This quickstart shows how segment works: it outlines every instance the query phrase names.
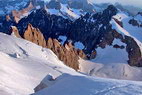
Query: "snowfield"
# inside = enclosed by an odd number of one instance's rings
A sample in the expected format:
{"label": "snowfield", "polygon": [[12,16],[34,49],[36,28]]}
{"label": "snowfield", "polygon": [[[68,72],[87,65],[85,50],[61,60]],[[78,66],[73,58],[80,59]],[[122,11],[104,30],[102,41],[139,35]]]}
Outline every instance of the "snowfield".
{"label": "snowfield", "polygon": [[[115,95],[142,95],[142,82],[127,81],[119,80],[115,80],[88,76],[80,73],[64,65],[56,56],[51,50],[43,48],[32,43],[18,38],[0,33],[0,76],[1,74],[0,81],[0,95],[28,95],[34,93],[33,95]],[[51,75],[55,79],[53,84],[52,85],[47,83],[48,87],[41,90],[35,93],[34,92],[34,88],[38,86],[43,79],[46,78],[47,75]]]}
{"label": "snowfield", "polygon": [[32,95],[141,95],[142,93],[141,88],[142,90],[142,84],[140,83],[139,83],[128,81],[110,80],[98,78],[94,78],[87,76],[75,76],[63,74],[63,75],[58,78],[57,79],[53,85],[48,88],[46,88]]}
{"label": "snowfield", "polygon": [[79,62],[80,62],[80,66],[81,70],[80,71],[88,75],[97,77],[110,78],[114,79],[129,80],[142,81],[142,68],[129,66],[128,64],[124,63],[105,63],[107,64],[103,63],[91,62],[86,60],[80,59]]}
{"label": "snowfield", "polygon": [[[126,50],[126,45],[125,43],[122,43],[120,39],[114,39],[113,43],[112,42],[112,46],[105,46],[107,47],[104,49],[103,49],[100,47],[96,49],[97,53],[97,54],[96,58],[91,60],[92,61],[96,63],[108,64],[109,63],[117,64],[117,63],[121,64],[122,63],[126,63],[127,65],[128,58],[128,54]],[[114,45],[117,44],[120,46],[122,45],[125,46],[125,48],[123,49],[117,49],[113,47],[113,45]]]}

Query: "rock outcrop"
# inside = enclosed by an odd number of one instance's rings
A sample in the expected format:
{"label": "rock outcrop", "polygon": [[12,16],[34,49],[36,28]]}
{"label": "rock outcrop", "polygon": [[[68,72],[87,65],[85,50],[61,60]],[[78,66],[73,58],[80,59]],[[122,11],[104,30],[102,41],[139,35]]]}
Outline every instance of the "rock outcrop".
{"label": "rock outcrop", "polygon": [[43,47],[46,47],[46,40],[45,40],[43,35],[38,28],[35,28],[30,24],[29,23],[27,29],[24,34],[24,39],[25,39],[34,43]]}
{"label": "rock outcrop", "polygon": [[116,22],[118,24],[123,28],[123,23],[117,19],[115,18],[113,18]]}
{"label": "rock outcrop", "polygon": [[66,65],[75,69],[76,70],[80,69],[79,68],[79,64],[78,59],[79,61],[79,56],[77,55],[75,51],[76,51],[70,43],[66,44],[64,45],[66,46],[62,46],[59,42],[58,40],[49,38],[47,42],[47,48],[51,49],[58,57],[61,61],[63,61]]}
{"label": "rock outcrop", "polygon": [[137,15],[136,14],[133,18],[129,20],[129,24],[134,25],[132,26],[136,26],[142,28],[142,19],[141,21],[142,16],[142,12],[138,12]]}
{"label": "rock outcrop", "polygon": [[30,2],[28,6],[25,8],[21,10],[17,11],[18,10],[13,10],[12,12],[12,16],[13,16],[15,21],[18,23],[21,17],[28,14],[34,7],[32,3]]}
{"label": "rock outcrop", "polygon": [[129,24],[132,24],[133,26],[142,27],[142,22],[141,24],[137,22],[139,21],[136,21],[138,20],[132,19],[130,21],[129,19]]}
{"label": "rock outcrop", "polygon": [[61,8],[61,3],[59,1],[55,0],[51,0],[46,6],[47,6],[47,8],[51,9],[55,9],[60,10]]}
{"label": "rock outcrop", "polygon": [[[43,35],[38,28],[34,28],[31,24],[28,24],[28,26],[24,34],[23,38],[36,44],[42,46],[42,47],[51,49],[57,56],[61,61],[62,61],[68,66],[76,70],[79,70],[79,61],[78,63],[79,57],[80,57],[85,59],[86,57],[86,56],[83,51],[78,49],[78,50],[73,47],[72,43],[66,43],[64,46],[62,45],[61,44],[58,40],[50,38],[47,40],[46,41]],[[13,29],[12,27],[13,31],[18,38],[19,36],[17,28],[13,27]]]}
{"label": "rock outcrop", "polygon": [[122,45],[120,46],[115,44],[115,45],[112,46],[115,48],[126,49],[126,52],[127,50],[129,61],[128,59],[128,64],[132,66],[138,66],[138,67],[142,66],[142,57],[140,48],[137,43],[134,39],[128,36],[124,36],[116,31],[117,30],[112,30],[105,34],[102,40],[99,44],[98,46],[102,48],[104,48],[108,45],[109,45],[111,46],[115,38],[116,39],[120,39],[120,41],[126,44],[126,47]]}
{"label": "rock outcrop", "polygon": [[12,26],[11,29],[11,31],[16,37],[21,38],[21,37],[17,28],[18,27]]}

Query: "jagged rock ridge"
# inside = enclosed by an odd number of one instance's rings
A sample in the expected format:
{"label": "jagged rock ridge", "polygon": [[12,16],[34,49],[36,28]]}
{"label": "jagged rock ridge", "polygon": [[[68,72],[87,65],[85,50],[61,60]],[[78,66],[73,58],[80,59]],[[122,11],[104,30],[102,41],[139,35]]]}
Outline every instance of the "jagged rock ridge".
{"label": "jagged rock ridge", "polygon": [[[51,49],[58,57],[60,60],[64,62],[67,66],[71,67],[76,70],[79,70],[79,61],[78,63],[79,57],[86,58],[86,57],[82,50],[76,49],[73,47],[72,43],[66,43],[64,46],[62,45],[61,44],[58,40],[50,38],[47,39],[49,40],[45,40],[45,39],[43,35],[38,28],[34,28],[31,24],[28,24],[28,26],[25,32],[24,33],[23,38],[36,44],[42,46],[42,47]],[[19,33],[17,29],[15,28],[17,27],[12,27],[12,32],[14,32],[14,34],[18,37],[22,37],[18,35],[20,34]]]}
{"label": "jagged rock ridge", "polygon": [[[112,26],[110,22],[113,16],[117,14],[118,11],[114,6],[110,5],[109,7],[102,12],[96,13],[94,14],[88,13],[84,16],[82,16],[78,19],[74,21],[70,20],[71,19],[66,19],[61,16],[54,15],[49,14],[44,8],[39,9],[33,12],[27,17],[20,20],[18,24],[16,24],[17,29],[18,27],[19,33],[24,39],[24,35],[27,27],[28,27],[29,23],[34,27],[39,29],[43,35],[45,40],[50,42],[51,45],[51,47],[54,42],[59,44],[56,46],[60,49],[58,50],[56,48],[48,47],[49,48],[53,50],[53,51],[60,51],[60,53],[56,55],[60,55],[61,51],[65,51],[58,42],[57,39],[59,39],[59,36],[66,36],[67,38],[64,44],[65,48],[66,46],[66,44],[70,43],[70,40],[74,46],[74,43],[79,41],[84,45],[84,49],[83,50],[88,58],[95,58],[95,57],[97,53],[96,48],[101,47],[101,48],[105,48],[108,44],[109,45],[111,46],[114,39],[116,38],[121,40],[122,42],[127,44],[127,46],[126,47],[122,46],[118,46],[116,45],[113,47],[117,48],[126,49],[129,55],[128,57],[129,57],[128,63],[131,65],[137,66],[141,66],[141,54],[139,46],[137,44],[133,38],[125,36],[124,39],[121,34],[117,33],[117,31],[113,29],[112,30]],[[123,27],[123,23],[116,21],[119,24]],[[75,56],[76,52],[72,55]],[[130,50],[134,49],[133,50],[133,51]],[[59,58],[62,59],[64,58]]]}

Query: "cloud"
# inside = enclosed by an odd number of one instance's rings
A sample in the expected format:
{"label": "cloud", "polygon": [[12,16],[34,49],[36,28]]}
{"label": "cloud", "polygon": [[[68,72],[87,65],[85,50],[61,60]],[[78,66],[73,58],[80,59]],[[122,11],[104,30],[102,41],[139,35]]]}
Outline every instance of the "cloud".
{"label": "cloud", "polygon": [[142,0],[91,0],[95,3],[113,3],[113,4],[117,2],[122,4],[125,5],[131,5],[142,8]]}

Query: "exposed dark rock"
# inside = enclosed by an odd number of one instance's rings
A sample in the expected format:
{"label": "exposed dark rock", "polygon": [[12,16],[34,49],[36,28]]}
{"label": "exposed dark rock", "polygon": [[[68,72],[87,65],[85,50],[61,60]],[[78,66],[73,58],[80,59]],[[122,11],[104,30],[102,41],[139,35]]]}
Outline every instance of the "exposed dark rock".
{"label": "exposed dark rock", "polygon": [[115,18],[113,18],[116,22],[118,24],[123,28],[123,23]]}
{"label": "exposed dark rock", "polygon": [[10,35],[12,33],[10,29],[11,29],[11,26],[15,26],[16,25],[15,21],[13,21],[10,15],[5,15],[7,16],[1,16],[0,19],[0,24],[1,22],[0,27],[0,32],[2,32]]}
{"label": "exposed dark rock", "polygon": [[67,2],[69,6],[69,7],[77,9],[81,9],[86,12],[93,12],[93,5],[90,4],[86,1],[88,0],[68,0]]}
{"label": "exposed dark rock", "polygon": [[51,9],[55,9],[60,10],[61,8],[61,3],[60,2],[55,0],[51,0],[46,6],[47,6],[47,8]]}
{"label": "exposed dark rock", "polygon": [[137,14],[142,16],[142,12],[137,12],[139,13]]}
{"label": "exposed dark rock", "polygon": [[[127,45],[126,48],[127,53],[128,51],[128,56],[129,58],[128,63],[133,66],[141,66],[142,64],[140,62],[141,58],[142,60],[140,48],[134,39],[130,37],[126,36],[123,37],[123,36],[116,31],[114,29],[113,33],[115,38],[119,38],[121,41]],[[123,46],[119,48],[125,48]]]}
{"label": "exposed dark rock", "polygon": [[41,82],[34,90],[36,92],[37,92],[43,89],[49,87],[47,85]]}
{"label": "exposed dark rock", "polygon": [[129,60],[128,63],[132,66],[142,66],[142,59],[141,55],[142,57],[141,53],[140,48],[134,39],[130,37],[126,36],[125,35],[125,40],[124,41],[127,45],[126,49],[128,53]]}
{"label": "exposed dark rock", "polygon": [[52,79],[54,78],[50,75],[47,75],[40,83],[35,89],[34,87],[34,91],[37,92],[43,89],[48,87],[49,86],[50,86],[54,83],[56,79]]}
{"label": "exposed dark rock", "polygon": [[52,15],[48,14],[46,10],[44,9],[40,9],[35,12],[33,12],[26,18],[22,18],[24,19],[20,20],[17,26],[20,31],[20,35],[24,35],[23,34],[25,30],[25,26],[26,28],[29,22],[30,23],[35,27],[40,29],[40,30],[43,34],[46,40],[50,37],[52,38],[56,38],[60,35],[61,35],[65,34],[63,35],[67,34],[65,33],[69,31],[70,27],[72,21],[71,21],[68,19],[64,19],[64,18],[60,16]]}
{"label": "exposed dark rock", "polygon": [[138,26],[139,27],[140,26],[137,20],[133,19],[131,19],[130,21],[129,19],[129,24],[132,24],[134,26]]}

